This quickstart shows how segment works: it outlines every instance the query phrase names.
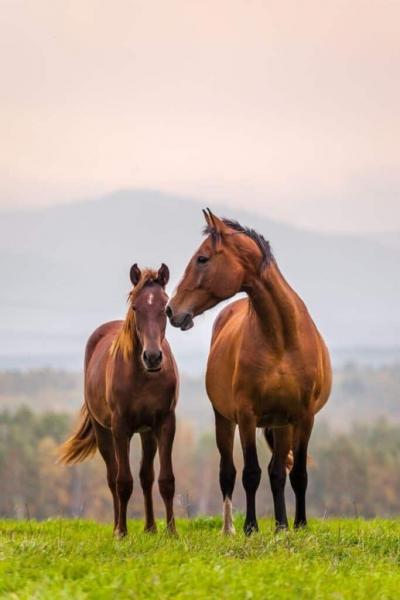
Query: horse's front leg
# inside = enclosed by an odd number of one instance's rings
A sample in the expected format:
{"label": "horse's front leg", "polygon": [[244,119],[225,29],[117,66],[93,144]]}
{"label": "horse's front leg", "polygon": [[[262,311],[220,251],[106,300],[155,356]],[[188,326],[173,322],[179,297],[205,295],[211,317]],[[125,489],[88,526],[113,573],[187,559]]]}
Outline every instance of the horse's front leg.
{"label": "horse's front leg", "polygon": [[166,516],[167,528],[170,533],[176,533],[176,529],[173,508],[173,502],[175,491],[175,479],[172,464],[172,449],[175,433],[176,424],[174,412],[170,412],[158,428],[156,433],[158,443],[160,466],[160,471],[158,480],[160,493],[164,502],[166,510]]}
{"label": "horse's front leg", "polygon": [[131,436],[123,422],[117,421],[112,424],[112,429],[117,466],[117,473],[116,484],[119,506],[118,523],[115,532],[116,536],[123,537],[127,534],[127,506],[133,490],[133,479],[130,467],[129,452]]}
{"label": "horse's front leg", "polygon": [[154,459],[157,449],[157,439],[152,431],[141,433],[142,451],[142,458],[140,470],[140,480],[144,495],[145,513],[145,532],[156,532],[156,523],[154,517],[152,491],[154,479]]}
{"label": "horse's front leg", "polygon": [[261,477],[261,470],[259,465],[256,447],[256,422],[253,415],[241,413],[238,419],[240,438],[243,452],[244,462],[244,466],[242,478],[243,485],[246,493],[246,517],[244,525],[244,531],[247,536],[258,530],[258,525],[256,517],[256,509],[255,500]]}
{"label": "horse's front leg", "polygon": [[220,455],[220,469],[219,474],[220,486],[223,498],[223,533],[228,535],[235,533],[232,512],[232,496],[234,488],[236,476],[236,471],[233,459],[233,454],[234,436],[236,427],[235,423],[228,420],[220,414],[214,409],[215,417],[216,439],[217,445]]}

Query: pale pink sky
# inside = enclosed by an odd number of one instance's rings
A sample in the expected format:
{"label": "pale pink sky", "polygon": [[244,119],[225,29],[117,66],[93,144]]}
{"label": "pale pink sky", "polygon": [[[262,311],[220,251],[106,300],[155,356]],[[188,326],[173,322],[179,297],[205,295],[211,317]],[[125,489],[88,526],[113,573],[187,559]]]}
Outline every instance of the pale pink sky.
{"label": "pale pink sky", "polygon": [[111,2],[96,0],[2,0],[0,13],[1,131],[0,176],[0,207],[25,206],[70,201],[125,187],[150,187],[253,208],[273,217],[308,227],[330,230],[400,229],[400,0],[339,0],[265,1],[251,0],[119,0]]}

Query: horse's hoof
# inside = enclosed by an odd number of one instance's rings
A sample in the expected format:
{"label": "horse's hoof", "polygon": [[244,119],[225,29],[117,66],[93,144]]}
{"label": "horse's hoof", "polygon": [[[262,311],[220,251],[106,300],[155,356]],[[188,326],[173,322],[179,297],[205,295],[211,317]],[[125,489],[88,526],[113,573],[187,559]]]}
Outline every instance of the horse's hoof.
{"label": "horse's hoof", "polygon": [[275,530],[275,534],[279,534],[277,533],[288,531],[288,524],[283,523],[281,524],[276,524]]}
{"label": "horse's hoof", "polygon": [[144,533],[152,534],[156,534],[157,532],[157,528],[155,524],[152,525],[144,528]]}
{"label": "horse's hoof", "polygon": [[302,520],[298,522],[295,522],[294,525],[294,529],[303,529],[307,527],[307,525],[308,525],[306,520]]}
{"label": "horse's hoof", "polygon": [[167,530],[166,530],[168,535],[174,538],[178,538],[179,536],[177,531],[176,528],[171,528],[173,529],[167,528]]}
{"label": "horse's hoof", "polygon": [[223,527],[221,531],[223,535],[227,536],[231,536],[236,534],[236,530],[234,526],[233,525],[229,527]]}
{"label": "horse's hoof", "polygon": [[257,521],[250,521],[252,522],[245,523],[244,526],[244,532],[246,536],[249,536],[259,531],[258,525]]}
{"label": "horse's hoof", "polygon": [[114,537],[119,540],[123,539],[124,538],[127,536],[127,531],[121,531],[117,529],[114,532]]}

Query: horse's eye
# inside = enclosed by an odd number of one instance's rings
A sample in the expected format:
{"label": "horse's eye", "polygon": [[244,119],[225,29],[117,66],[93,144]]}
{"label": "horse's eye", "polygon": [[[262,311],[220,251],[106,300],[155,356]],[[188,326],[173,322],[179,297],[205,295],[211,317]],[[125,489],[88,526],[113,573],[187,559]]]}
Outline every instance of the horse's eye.
{"label": "horse's eye", "polygon": [[208,263],[209,258],[205,256],[201,255],[197,257],[197,263],[202,264],[206,263],[207,261]]}

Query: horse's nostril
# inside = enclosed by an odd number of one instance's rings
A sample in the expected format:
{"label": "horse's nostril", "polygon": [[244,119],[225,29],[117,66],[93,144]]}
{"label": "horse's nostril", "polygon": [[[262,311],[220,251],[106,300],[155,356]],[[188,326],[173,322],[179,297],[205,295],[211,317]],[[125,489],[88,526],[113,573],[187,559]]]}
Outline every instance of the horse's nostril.
{"label": "horse's nostril", "polygon": [[144,351],[143,354],[143,359],[146,364],[150,367],[154,367],[159,365],[161,363],[162,359],[163,356],[161,351]]}
{"label": "horse's nostril", "polygon": [[166,314],[169,319],[171,319],[173,314],[172,311],[172,310],[169,305],[166,308]]}

